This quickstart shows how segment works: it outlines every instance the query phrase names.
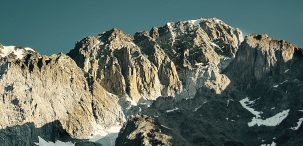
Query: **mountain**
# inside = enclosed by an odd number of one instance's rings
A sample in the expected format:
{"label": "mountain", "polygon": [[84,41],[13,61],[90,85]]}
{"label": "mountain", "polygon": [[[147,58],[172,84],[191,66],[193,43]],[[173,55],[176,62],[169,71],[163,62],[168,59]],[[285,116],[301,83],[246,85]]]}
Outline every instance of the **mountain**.
{"label": "mountain", "polygon": [[302,108],[303,85],[301,73],[303,69],[303,54],[302,49],[295,45],[282,40],[276,40],[264,34],[260,35],[250,34],[244,37],[240,29],[231,27],[217,18],[202,19],[174,22],[170,22],[160,27],[154,27],[149,31],[138,32],[133,35],[129,35],[116,28],[94,36],[88,36],[77,42],[72,50],[66,55],[62,53],[49,56],[41,55],[33,49],[10,46],[0,46],[0,83],[3,87],[0,91],[2,98],[0,102],[2,115],[0,119],[0,140],[3,145],[30,145],[48,143],[45,141],[60,142],[69,142],[76,145],[137,145],[219,145],[230,146],[253,145],[300,145],[303,141],[302,137],[303,107]]}

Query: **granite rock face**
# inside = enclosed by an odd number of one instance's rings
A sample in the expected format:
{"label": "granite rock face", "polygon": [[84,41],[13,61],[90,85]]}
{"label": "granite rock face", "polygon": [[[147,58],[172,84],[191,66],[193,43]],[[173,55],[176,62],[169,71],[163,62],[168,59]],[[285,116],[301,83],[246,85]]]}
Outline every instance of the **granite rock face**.
{"label": "granite rock face", "polygon": [[209,19],[203,19],[186,21],[182,21],[174,23],[168,23],[164,26],[158,28],[154,27],[148,32],[139,32],[132,36],[128,35],[116,28],[98,35],[85,38],[76,44],[75,48],[67,54],[77,62],[79,67],[83,68],[87,72],[91,74],[108,91],[123,97],[129,97],[134,103],[138,103],[140,100],[149,99],[153,100],[160,96],[175,96],[183,98],[184,96],[193,97],[200,88],[210,88],[219,94],[229,83],[228,77],[220,73],[229,63],[234,57],[239,45],[243,40],[242,32],[229,26],[219,19],[213,18]]}
{"label": "granite rock face", "polygon": [[[155,99],[162,94],[167,95],[173,95],[181,90],[181,84],[176,73],[175,65],[169,59],[165,62],[156,64],[148,59],[148,56],[146,56],[139,46],[136,45],[132,36],[127,35],[120,30],[116,29],[114,29],[99,35],[85,38],[76,44],[76,47],[68,55],[72,57],[76,61],[79,66],[92,75],[93,78],[108,91],[122,97],[130,97],[130,99],[136,103],[141,99]],[[164,84],[161,84],[160,79],[164,79],[167,79]],[[164,56],[156,56],[162,58],[166,57]],[[166,55],[164,54],[157,54],[160,55]],[[160,73],[157,72],[161,69]],[[168,66],[167,68],[163,66]]]}
{"label": "granite rock face", "polygon": [[[56,125],[59,132],[61,129],[66,137],[70,137],[76,139],[86,139],[94,136],[95,129],[96,125],[102,125],[104,128],[109,127],[118,122],[123,123],[124,117],[121,108],[117,102],[117,98],[108,93],[104,88],[89,78],[76,64],[71,58],[63,54],[59,54],[50,56],[40,56],[38,53],[34,52],[25,56],[21,59],[15,59],[14,56],[7,56],[1,59],[1,65],[0,84],[2,88],[0,89],[1,99],[0,105],[1,109],[0,125],[2,129],[19,125],[22,130],[12,128],[6,131],[4,135],[2,131],[0,140],[3,145],[33,145],[33,142],[37,142],[39,136],[52,139],[61,138],[55,133],[50,131],[56,131]],[[48,124],[51,125],[41,130],[36,130]],[[27,123],[32,123],[30,127]],[[10,138],[11,135],[15,138]],[[37,133],[34,131],[40,131]]]}
{"label": "granite rock face", "polygon": [[[158,98],[150,107],[143,110],[141,114],[147,115],[154,118],[157,122],[171,130],[168,134],[172,139],[172,145],[229,145],[233,146],[254,145],[300,145],[303,140],[301,136],[303,130],[301,126],[303,113],[302,108],[303,82],[301,73],[303,68],[303,51],[295,45],[284,41],[275,40],[268,36],[264,35],[248,35],[240,45],[235,57],[221,73],[228,77],[231,82],[225,90],[219,94],[213,92],[209,92],[210,88],[204,90],[190,99],[175,100],[174,98]],[[140,130],[140,128],[129,128],[120,132]]]}

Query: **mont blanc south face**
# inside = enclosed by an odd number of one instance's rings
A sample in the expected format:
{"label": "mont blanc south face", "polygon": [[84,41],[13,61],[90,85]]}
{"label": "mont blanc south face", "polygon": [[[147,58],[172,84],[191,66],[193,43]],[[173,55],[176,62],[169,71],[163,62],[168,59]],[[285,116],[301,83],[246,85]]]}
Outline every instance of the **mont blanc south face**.
{"label": "mont blanc south face", "polygon": [[0,129],[0,145],[7,146],[31,146],[35,145],[46,146],[60,145],[77,146],[217,146],[303,146],[303,129],[301,125],[303,121],[303,52],[301,48],[284,40],[277,40],[265,34],[251,34],[244,36],[241,30],[233,27],[216,18],[201,19],[175,22],[170,22],[160,27],[154,27],[147,31],[138,32],[133,35],[126,34],[122,30],[115,28],[97,35],[86,37],[76,43],[74,48],[66,54],[62,53],[45,56],[30,48],[0,45]]}

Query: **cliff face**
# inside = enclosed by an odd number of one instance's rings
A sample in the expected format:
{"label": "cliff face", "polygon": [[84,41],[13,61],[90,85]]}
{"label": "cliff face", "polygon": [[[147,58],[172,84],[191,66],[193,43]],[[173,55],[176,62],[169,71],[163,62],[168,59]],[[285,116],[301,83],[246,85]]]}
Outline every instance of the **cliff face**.
{"label": "cliff face", "polygon": [[[0,83],[1,87],[0,92],[2,98],[0,104],[2,116],[0,118],[0,122],[1,130],[18,125],[32,125],[24,129],[20,130],[16,129],[8,130],[5,133],[1,132],[1,142],[5,145],[33,145],[33,142],[38,140],[38,136],[49,139],[54,139],[59,138],[54,131],[53,136],[49,132],[60,128],[65,130],[65,136],[77,139],[84,139],[92,137],[95,135],[97,124],[105,128],[112,126],[118,122],[123,122],[123,114],[120,107],[117,102],[117,98],[105,91],[103,87],[93,81],[79,68],[73,60],[64,54],[60,54],[49,56],[41,56],[34,52],[19,59],[12,58],[13,55],[1,58],[1,74]],[[36,133],[35,129],[40,128],[52,122],[48,128]]]}
{"label": "cliff face", "polygon": [[[76,61],[79,66],[92,75],[93,78],[108,91],[119,96],[128,97],[136,103],[141,99],[155,99],[161,95],[173,95],[181,90],[181,84],[176,73],[175,65],[167,57],[167,61],[161,62],[157,64],[149,60],[147,55],[143,52],[139,46],[134,43],[133,37],[125,34],[120,30],[114,29],[97,36],[93,36],[85,38],[76,44],[76,47],[68,54]],[[167,79],[164,84],[161,84],[160,79]],[[156,57],[165,58],[164,53]],[[158,73],[159,69],[164,70],[161,71],[169,74]]]}
{"label": "cliff face", "polygon": [[228,78],[224,75],[220,74],[220,71],[225,68],[234,57],[239,45],[243,39],[242,32],[227,25],[222,21],[215,18],[203,19],[186,21],[182,21],[174,23],[168,23],[164,26],[158,28],[154,27],[148,32],[139,32],[132,36],[125,34],[121,30],[115,29],[105,32],[97,36],[92,36],[85,38],[76,44],[75,48],[67,54],[76,61],[79,66],[89,73],[108,91],[114,94],[125,97],[130,97],[133,102],[137,103],[141,100],[149,99],[153,100],[160,96],[164,96],[193,97],[199,88],[210,88],[218,93],[225,89],[229,82]]}
{"label": "cliff face", "polygon": [[[248,35],[244,40],[239,47],[235,57],[225,69],[221,73],[229,79],[230,83],[224,91],[219,94],[214,94],[214,92],[209,92],[210,88],[196,94],[195,98],[177,101],[173,98],[159,98],[148,108],[144,109],[141,113],[154,118],[163,127],[154,127],[151,131],[156,131],[164,129],[169,130],[166,133],[168,137],[172,137],[171,141],[172,145],[230,145],[234,146],[243,145],[300,145],[303,139],[300,136],[303,131],[301,126],[302,120],[302,108],[303,82],[301,72],[303,68],[303,54],[302,50],[296,46],[285,41],[281,41],[275,40],[266,35]],[[130,133],[134,133],[147,132],[138,128],[126,128],[121,131],[118,140],[122,139],[134,142],[135,140],[122,135],[126,132]],[[138,119],[132,119],[129,123],[136,121]],[[142,118],[140,122],[146,122]]]}
{"label": "cliff face", "polygon": [[[259,81],[265,78],[269,75],[274,76],[279,76],[285,72],[293,64],[296,59],[294,56],[301,51],[294,45],[282,40],[281,41],[275,40],[266,35],[248,35],[242,45],[242,47],[239,51],[238,56],[234,61],[234,65],[232,70],[237,68],[240,71],[234,72],[235,76],[238,76],[240,80],[250,79],[251,80]],[[238,64],[241,63],[241,65]]]}

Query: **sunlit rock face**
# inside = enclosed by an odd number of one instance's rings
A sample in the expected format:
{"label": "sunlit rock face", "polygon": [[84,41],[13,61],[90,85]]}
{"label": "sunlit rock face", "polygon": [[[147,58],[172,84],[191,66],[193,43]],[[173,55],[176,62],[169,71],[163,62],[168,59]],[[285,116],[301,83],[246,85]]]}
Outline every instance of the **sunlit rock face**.
{"label": "sunlit rock face", "polygon": [[[113,29],[97,36],[88,37],[77,43],[75,48],[69,54],[72,58],[76,60],[77,64],[87,72],[92,74],[93,78],[109,92],[121,96],[128,96],[136,103],[141,99],[155,99],[163,94],[164,95],[172,96],[180,92],[182,86],[176,72],[175,65],[169,59],[164,63],[158,64],[160,65],[155,64],[149,60],[147,55],[143,52],[139,46],[135,44],[132,36],[127,35],[119,29]],[[163,73],[165,70],[168,74],[159,73],[159,69],[163,69]],[[162,78],[170,80],[165,80],[163,85],[160,81]],[[162,58],[166,56],[157,56]],[[167,68],[162,65],[168,66]],[[166,54],[158,54],[162,55]]]}
{"label": "sunlit rock face", "polygon": [[85,74],[76,64],[71,58],[63,54],[58,54],[50,56],[42,56],[32,51],[21,58],[16,58],[11,55],[1,58],[1,70],[0,83],[1,87],[0,92],[2,98],[0,104],[1,108],[0,127],[1,127],[0,134],[2,145],[31,145],[38,140],[38,135],[48,140],[69,138],[82,139],[86,139],[95,136],[93,132],[96,125],[100,125],[106,128],[118,122],[122,123],[124,119],[122,111],[117,102],[117,98],[109,93],[101,86],[90,81]]}
{"label": "sunlit rock face", "polygon": [[238,29],[232,28],[217,18],[205,19],[182,21],[174,23],[168,23],[164,26],[158,28],[154,27],[148,32],[139,32],[132,36],[126,34],[118,29],[114,29],[95,36],[90,36],[78,42],[73,50],[68,53],[77,63],[79,67],[83,68],[87,72],[91,74],[109,92],[125,97],[125,95],[129,97],[136,103],[142,99],[149,99],[153,100],[160,96],[164,96],[193,97],[200,88],[209,88],[213,90],[217,93],[221,93],[230,82],[226,76],[220,73],[229,63],[234,57],[239,45],[243,40],[242,32]]}

